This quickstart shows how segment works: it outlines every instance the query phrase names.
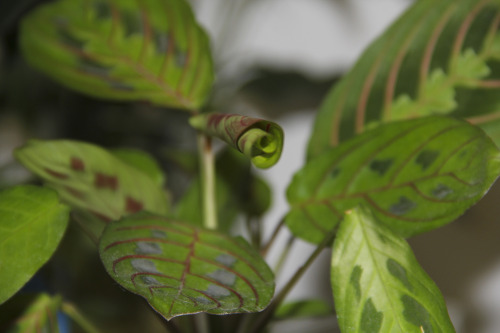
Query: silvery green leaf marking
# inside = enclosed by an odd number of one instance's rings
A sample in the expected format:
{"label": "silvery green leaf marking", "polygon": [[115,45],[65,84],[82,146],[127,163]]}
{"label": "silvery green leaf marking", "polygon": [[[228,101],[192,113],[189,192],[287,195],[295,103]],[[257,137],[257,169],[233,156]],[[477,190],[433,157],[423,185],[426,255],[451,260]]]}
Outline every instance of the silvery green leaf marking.
{"label": "silvery green leaf marking", "polygon": [[205,230],[191,224],[143,212],[109,224],[103,233],[99,246],[101,258],[109,275],[126,289],[145,298],[154,309],[167,319],[181,315],[205,312],[212,314],[223,314],[261,311],[267,306],[273,296],[274,288],[273,274],[265,262],[253,248],[243,238],[233,238],[218,232]]}

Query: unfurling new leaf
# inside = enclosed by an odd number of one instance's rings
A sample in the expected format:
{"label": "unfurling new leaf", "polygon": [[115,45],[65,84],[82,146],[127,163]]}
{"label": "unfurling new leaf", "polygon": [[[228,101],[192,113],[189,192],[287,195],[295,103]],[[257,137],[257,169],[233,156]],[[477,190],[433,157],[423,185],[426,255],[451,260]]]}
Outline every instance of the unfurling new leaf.
{"label": "unfurling new leaf", "polygon": [[87,143],[67,140],[41,141],[32,140],[25,146],[17,150],[15,154],[17,159],[31,171],[46,181],[47,185],[57,190],[61,198],[73,207],[91,212],[107,220],[116,220],[122,216],[142,210],[146,210],[160,214],[167,214],[169,203],[157,176],[152,177],[101,148]]}
{"label": "unfurling new leaf", "polygon": [[367,207],[357,207],[347,214],[340,226],[333,248],[331,272],[331,281],[338,320],[342,333],[383,333],[387,332],[400,333],[448,333],[455,332],[447,312],[444,300],[438,288],[419,265],[406,241],[378,222]]}
{"label": "unfurling new leaf", "polygon": [[190,120],[191,126],[211,136],[217,137],[223,140],[230,145],[238,150],[251,159],[255,166],[262,168],[268,168],[276,164],[282,154],[284,136],[283,131],[279,125],[270,121],[232,114],[226,114],[210,113],[193,116]]}
{"label": "unfurling new leaf", "polygon": [[253,248],[241,237],[233,238],[218,232],[206,230],[187,223],[142,212],[110,224],[106,228],[100,241],[100,255],[106,269],[111,276],[126,289],[144,297],[155,310],[168,319],[181,315],[203,312],[214,314],[223,314],[261,311],[267,306],[273,296],[274,288],[273,274],[265,262]]}
{"label": "unfurling new leaf", "polygon": [[93,1],[79,0],[59,0],[41,6],[25,17],[21,25],[20,42],[24,56],[30,64],[62,83],[78,91],[97,97],[120,100],[135,101],[148,101],[163,106],[194,110],[202,106],[212,85],[213,77],[213,68],[208,39],[202,28],[196,23],[189,4],[184,0],[153,0],[135,1],[97,0]]}
{"label": "unfurling new leaf", "polygon": [[295,235],[311,242],[319,243],[327,232],[333,229],[346,211],[362,203],[370,207],[379,220],[404,236],[409,236],[436,228],[452,221],[482,197],[500,173],[499,151],[482,130],[464,121],[448,117],[434,116],[385,124],[355,137],[309,161],[303,169],[296,174],[288,190],[287,195],[292,208],[286,219],[286,223]]}

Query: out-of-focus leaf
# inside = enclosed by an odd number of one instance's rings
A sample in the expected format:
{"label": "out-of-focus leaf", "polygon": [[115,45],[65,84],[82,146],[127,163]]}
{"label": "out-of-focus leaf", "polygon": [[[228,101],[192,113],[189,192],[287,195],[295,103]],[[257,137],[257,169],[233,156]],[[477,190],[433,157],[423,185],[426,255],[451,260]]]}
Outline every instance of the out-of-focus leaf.
{"label": "out-of-focus leaf", "polygon": [[97,97],[121,100],[145,100],[159,105],[194,110],[202,105],[211,87],[213,79],[213,67],[207,35],[196,22],[188,3],[184,0],[147,0],[143,1],[117,0],[60,0],[42,5],[26,16],[21,24],[20,43],[24,56],[30,64],[62,83],[75,90]]}
{"label": "out-of-focus leaf", "polygon": [[381,122],[418,117],[433,114],[451,114],[462,117],[482,126],[494,139],[496,143],[500,144],[500,37],[498,30],[500,23],[500,2],[496,0],[441,0],[419,0],[366,50],[352,69],[330,93],[325,100],[317,117],[308,149],[308,158],[311,159],[341,142]]}
{"label": "out-of-focus leaf", "polygon": [[153,157],[146,153],[142,151],[133,149],[113,149],[111,153],[126,163],[141,171],[147,175],[159,186],[164,186],[165,182],[165,175],[163,171],[157,162]]}
{"label": "out-of-focus leaf", "polygon": [[[237,198],[233,195],[229,184],[219,177],[216,177],[215,184],[217,209],[218,229],[227,232],[231,227],[238,213]],[[201,195],[199,178],[195,178],[192,182],[184,195],[176,206],[176,211],[175,215],[178,219],[189,221],[198,226],[203,226],[202,198]]]}
{"label": "out-of-focus leaf", "polygon": [[322,100],[331,88],[332,85],[338,81],[338,76],[321,79],[315,79],[295,71],[284,71],[280,69],[272,68],[255,68],[245,75],[251,79],[243,85],[239,93],[249,102],[257,107],[260,112],[272,117],[285,116],[295,111],[314,110],[318,109]]}
{"label": "out-of-focus leaf", "polygon": [[192,127],[205,133],[219,138],[238,150],[251,159],[255,166],[262,168],[268,168],[276,164],[280,157],[282,152],[284,136],[283,130],[278,124],[268,121],[239,115],[229,114],[210,113],[197,115],[190,118],[190,123]]}
{"label": "out-of-focus leaf", "polygon": [[455,332],[447,312],[446,305],[439,289],[419,265],[411,249],[404,239],[376,221],[374,215],[365,207],[357,207],[347,214],[339,229],[333,248],[331,274],[331,280],[338,321],[342,333],[353,332],[392,332],[406,333],[439,332],[444,333]]}
{"label": "out-of-focus leaf", "polygon": [[142,210],[146,210],[160,214],[166,214],[168,210],[168,200],[162,188],[146,174],[124,162],[102,148],[86,143],[67,140],[42,141],[32,140],[25,146],[17,150],[15,154],[18,160],[33,172],[45,180],[49,186],[57,190],[61,198],[75,208],[87,210],[107,220],[115,220],[124,215]]}
{"label": "out-of-focus leaf", "polygon": [[243,202],[243,210],[250,216],[260,217],[269,209],[271,205],[272,195],[271,189],[269,185],[265,180],[258,176],[254,175],[250,181],[247,198]]}
{"label": "out-of-focus leaf", "polygon": [[334,312],[332,306],[324,300],[314,299],[310,299],[284,303],[277,309],[274,317],[276,320],[297,319],[313,317],[320,317],[332,315]]}
{"label": "out-of-focus leaf", "polygon": [[59,202],[57,194],[49,189],[25,185],[27,186],[19,186],[0,191],[0,303],[4,302],[20,289],[38,270],[41,266],[47,262],[55,251],[63,236],[68,223],[69,208]]}
{"label": "out-of-focus leaf", "polygon": [[178,167],[183,171],[189,174],[196,174],[198,171],[198,153],[195,151],[190,151],[183,149],[176,149],[168,148],[163,151],[163,154],[170,163],[172,163]]}
{"label": "out-of-focus leaf", "polygon": [[[269,207],[271,199],[270,189],[266,182],[251,172],[249,160],[231,148],[225,150],[217,157],[216,166],[216,195],[219,229],[223,231],[227,231],[231,228],[236,217],[239,212],[245,213],[251,216],[261,216]],[[176,207],[176,217],[182,220],[186,220],[199,226],[203,226],[203,219],[201,207],[201,196],[199,179],[197,177],[193,182]]]}
{"label": "out-of-focus leaf", "polygon": [[58,312],[61,306],[61,296],[56,296],[52,297],[44,293],[37,296],[21,317],[17,319],[16,324],[7,332],[10,333],[39,332],[56,333],[60,332],[58,324],[57,312]]}
{"label": "out-of-focus leaf", "polygon": [[274,290],[273,274],[265,262],[253,248],[241,237],[233,238],[214,231],[205,230],[190,224],[156,216],[143,212],[109,224],[106,228],[100,241],[100,255],[106,269],[112,278],[128,290],[144,297],[155,310],[168,319],[181,315],[203,312],[214,314],[222,314],[260,311],[266,307],[272,298]]}
{"label": "out-of-focus leaf", "polygon": [[345,211],[363,203],[371,207],[379,220],[404,236],[409,236],[439,227],[454,220],[484,195],[500,173],[500,152],[482,130],[464,121],[445,116],[432,116],[422,118],[385,124],[349,140],[307,163],[305,167],[296,174],[288,190],[287,196],[292,208],[286,219],[287,224],[295,235],[311,242],[318,243],[324,238],[325,233],[335,227]]}

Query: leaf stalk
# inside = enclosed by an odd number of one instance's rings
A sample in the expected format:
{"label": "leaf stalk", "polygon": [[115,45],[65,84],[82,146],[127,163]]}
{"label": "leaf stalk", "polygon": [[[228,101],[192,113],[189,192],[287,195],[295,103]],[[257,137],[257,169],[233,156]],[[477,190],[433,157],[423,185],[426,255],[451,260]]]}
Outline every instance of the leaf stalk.
{"label": "leaf stalk", "polygon": [[215,159],[212,147],[212,141],[210,136],[200,133],[198,135],[198,145],[200,160],[199,158],[200,168],[200,175],[202,191],[203,224],[205,228],[213,230],[217,229],[218,225],[217,216],[216,195],[215,188]]}
{"label": "leaf stalk", "polygon": [[262,332],[264,328],[269,322],[277,309],[300,279],[324,249],[332,243],[336,235],[337,228],[334,228],[326,235],[322,241],[316,248],[306,261],[296,272],[279,293],[275,297],[268,307],[262,312],[256,320],[256,323],[250,331],[254,333]]}

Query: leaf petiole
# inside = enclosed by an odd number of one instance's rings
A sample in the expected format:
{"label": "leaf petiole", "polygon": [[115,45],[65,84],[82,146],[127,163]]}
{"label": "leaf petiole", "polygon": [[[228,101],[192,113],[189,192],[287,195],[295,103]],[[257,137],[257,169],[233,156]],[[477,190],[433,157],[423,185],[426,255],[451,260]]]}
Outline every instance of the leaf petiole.
{"label": "leaf petiole", "polygon": [[275,312],[289,293],[308,269],[324,249],[332,243],[336,235],[338,226],[336,226],[327,234],[306,261],[296,272],[279,293],[275,297],[273,300],[265,310],[259,314],[255,321],[256,323],[249,332],[257,333],[262,331],[264,328],[272,318]]}
{"label": "leaf petiole", "polygon": [[204,227],[214,230],[218,228],[215,183],[215,160],[212,145],[211,137],[210,136],[200,133],[198,135],[198,146],[200,158],[200,175],[202,191],[202,200],[203,222]]}

